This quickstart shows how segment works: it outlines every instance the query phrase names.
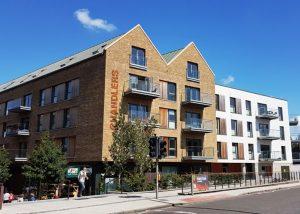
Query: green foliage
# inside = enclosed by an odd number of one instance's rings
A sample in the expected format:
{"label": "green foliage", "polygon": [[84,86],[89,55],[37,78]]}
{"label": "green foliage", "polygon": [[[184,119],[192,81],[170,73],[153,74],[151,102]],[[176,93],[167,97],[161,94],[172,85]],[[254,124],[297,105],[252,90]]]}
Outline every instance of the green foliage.
{"label": "green foliage", "polygon": [[8,152],[3,148],[0,148],[0,183],[3,183],[8,180],[11,176],[10,172],[9,171],[9,167],[11,163],[11,161],[10,161]]}
{"label": "green foliage", "polygon": [[40,183],[47,183],[56,184],[61,182],[64,180],[67,166],[67,162],[65,157],[60,147],[56,145],[54,141],[50,139],[49,134],[47,132],[42,135],[41,139],[41,143],[34,149],[29,159],[27,164],[23,166],[23,168],[25,177],[29,178]]}
{"label": "green foliage", "polygon": [[163,189],[176,188],[181,188],[184,184],[192,182],[191,181],[191,176],[189,175],[170,174],[169,174],[163,174],[161,177],[160,183],[160,187]]}
{"label": "green foliage", "polygon": [[147,189],[146,176],[144,175],[141,176],[140,174],[136,173],[131,173],[133,174],[129,174],[125,179],[125,184],[127,187],[129,191],[135,191],[133,192],[140,191],[145,191]]}
{"label": "green foliage", "polygon": [[110,155],[113,161],[113,169],[120,177],[127,173],[127,168],[128,163],[133,163],[134,167],[134,172],[141,176],[152,167],[152,161],[149,156],[149,148],[148,146],[150,137],[154,135],[154,129],[156,121],[152,118],[147,121],[143,121],[137,120],[132,122],[126,119],[125,110],[124,106],[121,106],[117,117],[115,123],[113,134],[113,141],[111,146],[109,150],[110,151]]}
{"label": "green foliage", "polygon": [[229,174],[223,173],[225,174],[220,173],[222,174],[212,174],[209,176],[209,180],[215,184],[219,185],[223,183],[224,184],[226,184],[239,183],[243,177],[242,174],[237,173],[235,174]]}

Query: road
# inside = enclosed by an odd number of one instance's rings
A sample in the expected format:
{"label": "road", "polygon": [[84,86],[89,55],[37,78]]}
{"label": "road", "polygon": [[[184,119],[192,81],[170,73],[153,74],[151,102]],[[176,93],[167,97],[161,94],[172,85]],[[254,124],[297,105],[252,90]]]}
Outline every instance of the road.
{"label": "road", "polygon": [[181,214],[192,214],[196,213],[207,214],[269,214],[300,214],[300,187],[296,187],[292,189],[284,189],[271,192],[259,193],[249,195],[245,195],[241,196],[222,199],[213,200],[208,202],[199,202],[187,205],[172,207],[163,209],[149,210],[140,213],[157,214],[161,213],[166,214],[176,213]]}

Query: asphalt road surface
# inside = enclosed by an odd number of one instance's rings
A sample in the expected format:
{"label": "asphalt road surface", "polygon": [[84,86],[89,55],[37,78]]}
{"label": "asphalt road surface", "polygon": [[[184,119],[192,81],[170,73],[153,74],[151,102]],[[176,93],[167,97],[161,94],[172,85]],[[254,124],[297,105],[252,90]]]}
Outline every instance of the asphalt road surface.
{"label": "asphalt road surface", "polygon": [[207,214],[300,214],[300,187],[296,187],[292,189],[277,190],[272,192],[258,193],[249,195],[245,195],[241,196],[207,202],[194,203],[192,204],[161,209],[148,210],[142,213],[153,214],[160,214],[158,213],[169,214],[173,213],[182,214],[192,214],[196,213]]}

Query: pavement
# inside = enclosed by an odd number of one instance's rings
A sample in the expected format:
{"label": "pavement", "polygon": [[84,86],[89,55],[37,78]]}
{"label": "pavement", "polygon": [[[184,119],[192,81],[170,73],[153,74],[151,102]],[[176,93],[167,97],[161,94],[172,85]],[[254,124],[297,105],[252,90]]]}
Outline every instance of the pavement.
{"label": "pavement", "polygon": [[141,214],[161,214],[159,213],[168,214],[195,214],[199,213],[204,214],[247,214],[300,214],[300,186],[296,186],[291,188],[276,190],[265,192],[255,193],[251,193],[234,197],[227,198],[223,198],[220,200],[211,200],[198,202],[191,204],[186,204],[179,206],[150,210],[139,212]]}
{"label": "pavement", "polygon": [[[211,192],[193,195],[178,195],[182,190],[166,191],[160,192],[158,201],[155,198],[155,192],[146,192],[122,194],[111,194],[105,195],[84,197],[73,199],[57,199],[41,201],[8,204],[4,204],[3,208],[0,212],[1,214],[28,213],[70,213],[74,214],[79,213],[99,213],[103,214],[108,213],[128,213],[149,212],[153,212],[150,210],[164,209],[175,205],[176,207],[180,205],[184,205],[202,203],[208,203],[223,200],[229,200],[235,197],[253,193],[278,190],[279,189],[288,189],[290,188],[300,190],[300,182],[295,182],[291,183],[281,184],[259,187],[220,191],[213,191]],[[224,213],[222,212],[214,212],[217,213]]]}

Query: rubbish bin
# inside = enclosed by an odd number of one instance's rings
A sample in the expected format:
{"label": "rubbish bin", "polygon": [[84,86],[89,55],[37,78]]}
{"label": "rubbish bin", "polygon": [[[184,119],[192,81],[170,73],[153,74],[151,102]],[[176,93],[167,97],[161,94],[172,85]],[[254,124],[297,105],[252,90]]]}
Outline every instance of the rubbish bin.
{"label": "rubbish bin", "polygon": [[2,183],[0,183],[0,211],[2,209],[3,199],[4,187]]}

